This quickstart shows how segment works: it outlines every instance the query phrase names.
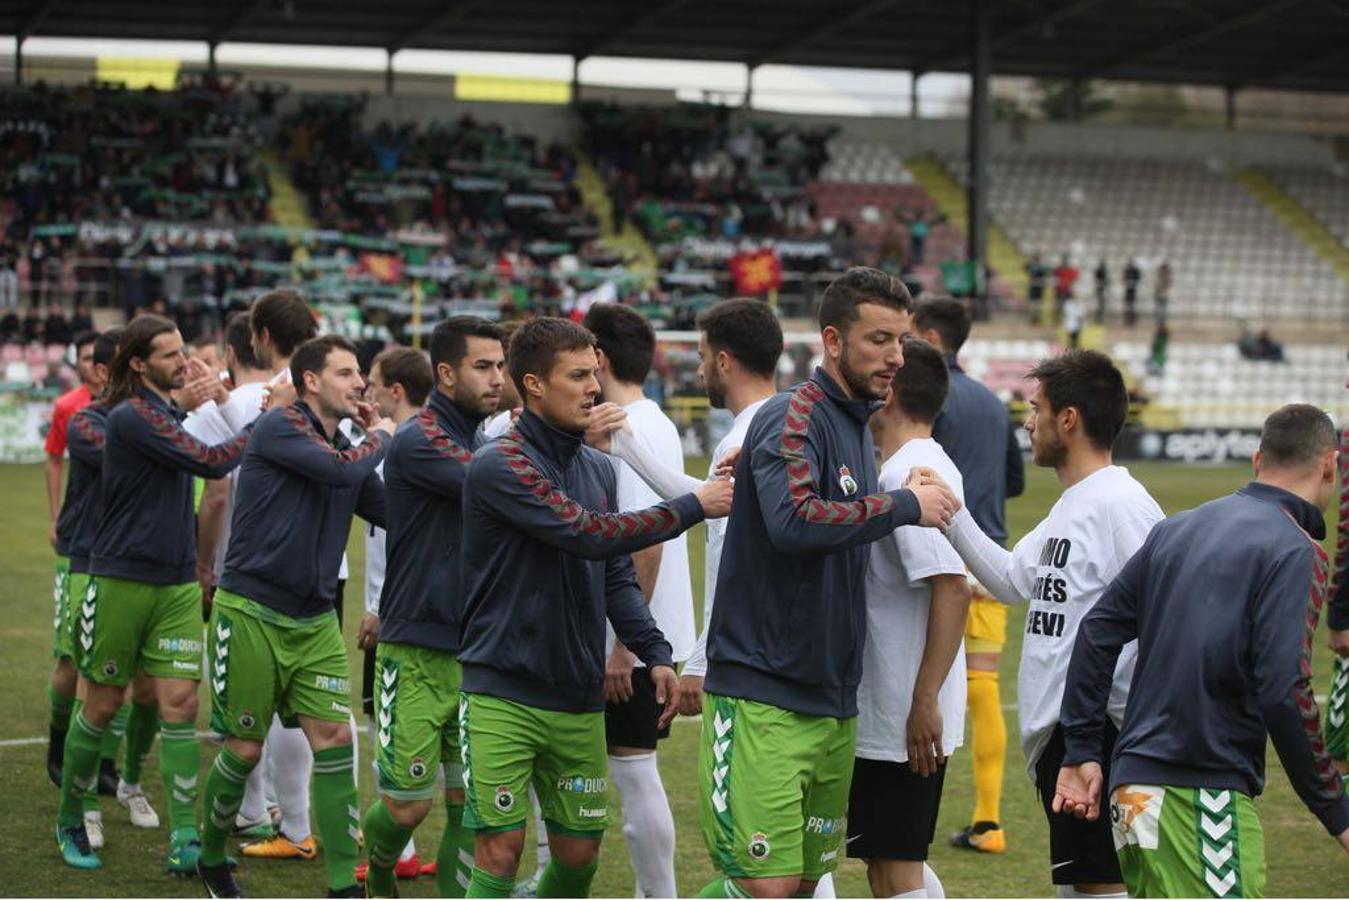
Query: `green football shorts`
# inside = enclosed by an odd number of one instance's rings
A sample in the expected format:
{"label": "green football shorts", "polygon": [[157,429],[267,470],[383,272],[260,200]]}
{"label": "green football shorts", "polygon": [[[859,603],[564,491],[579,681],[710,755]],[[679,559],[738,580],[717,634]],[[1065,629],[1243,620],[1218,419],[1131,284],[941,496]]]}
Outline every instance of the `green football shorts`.
{"label": "green football shorts", "polygon": [[73,658],[70,623],[71,603],[69,561],[68,557],[57,555],[56,560],[53,587],[53,603],[54,613],[52,654],[53,658]]}
{"label": "green football shorts", "polygon": [[436,795],[436,770],[444,765],[446,788],[462,788],[462,772],[459,733],[459,692],[462,679],[461,668],[451,653],[409,644],[381,642],[377,645],[375,671],[375,714],[378,740],[377,761],[380,789],[397,800],[429,799]]}
{"label": "green football shorts", "polygon": [[1109,799],[1113,838],[1129,897],[1263,897],[1266,878],[1263,832],[1251,797],[1235,791],[1166,786],[1120,785]]}
{"label": "green football shorts", "polygon": [[292,618],[227,590],[217,588],[208,635],[208,654],[212,700],[212,728],[219,733],[246,740],[263,741],[275,712],[289,725],[295,725],[299,715],[325,721],[348,722],[351,712],[350,682],[348,662],[335,610],[307,619]]}
{"label": "green football shorts", "polygon": [[1331,686],[1326,705],[1325,736],[1327,749],[1333,759],[1342,762],[1349,762],[1349,659],[1335,655]]}
{"label": "green football shorts", "polygon": [[548,832],[599,840],[608,824],[607,795],[607,752],[603,712],[568,713],[532,707],[489,695],[464,693],[460,695],[460,736],[462,744],[462,774],[466,797],[464,826],[478,831],[497,832],[523,828],[531,812],[526,790],[531,782],[538,796]]}
{"label": "green football shorts", "polygon": [[844,823],[853,769],[857,720],[804,715],[761,702],[705,694],[700,762],[702,833],[714,865],[726,876],[751,878],[799,875],[812,882],[836,869],[846,830]]}
{"label": "green football shorts", "polygon": [[69,648],[69,656],[78,668],[83,657],[82,639],[92,642],[92,634],[76,635],[77,621],[80,611],[87,601],[93,603],[95,596],[92,592],[91,577],[86,573],[71,572],[68,577],[66,587],[64,638]]}
{"label": "green football shorts", "polygon": [[75,614],[74,641],[78,647],[80,670],[94,683],[119,686],[128,684],[138,669],[153,677],[200,680],[203,643],[200,624],[201,590],[196,581],[172,585],[157,585],[106,576],[94,576]]}

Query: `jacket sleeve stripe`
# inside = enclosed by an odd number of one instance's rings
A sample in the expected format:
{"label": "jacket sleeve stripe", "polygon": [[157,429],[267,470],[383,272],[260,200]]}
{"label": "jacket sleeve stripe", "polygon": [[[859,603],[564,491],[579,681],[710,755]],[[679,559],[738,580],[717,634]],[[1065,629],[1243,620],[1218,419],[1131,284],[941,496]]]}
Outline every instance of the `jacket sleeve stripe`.
{"label": "jacket sleeve stripe", "polygon": [[1314,551],[1313,568],[1305,621],[1305,628],[1300,665],[1300,678],[1296,681],[1295,698],[1313,757],[1313,766],[1321,786],[1320,793],[1327,799],[1334,799],[1340,796],[1342,789],[1341,778],[1335,769],[1323,739],[1320,714],[1312,688],[1312,654],[1314,639],[1322,608],[1330,590],[1330,568],[1329,557],[1323,546],[1308,535]]}
{"label": "jacket sleeve stripe", "polygon": [[553,512],[559,519],[589,535],[607,539],[636,536],[669,531],[677,526],[677,519],[673,512],[663,507],[654,507],[637,512],[610,514],[596,513],[585,509],[556,489],[529,460],[523,450],[518,432],[513,428],[499,439],[498,447],[508,468],[528,491]]}
{"label": "jacket sleeve stripe", "polygon": [[103,449],[106,440],[105,432],[94,425],[89,416],[84,414],[84,410],[80,410],[71,420],[71,425],[79,432],[81,439],[93,449]]}
{"label": "jacket sleeve stripe", "polygon": [[893,497],[887,493],[872,494],[855,501],[830,501],[822,499],[815,490],[809,462],[805,455],[805,444],[813,408],[825,394],[817,384],[808,381],[796,390],[790,400],[785,416],[780,445],[780,454],[785,461],[789,492],[797,515],[814,524],[856,525],[888,512],[893,507]]}
{"label": "jacket sleeve stripe", "polygon": [[133,408],[149,425],[157,436],[167,441],[178,451],[202,464],[209,466],[218,466],[238,459],[247,444],[249,432],[242,433],[229,442],[217,445],[208,445],[195,438],[164,412],[142,398],[135,397],[130,400]]}
{"label": "jacket sleeve stripe", "polygon": [[[355,463],[376,453],[382,445],[382,441],[376,438],[373,433],[358,446],[340,450],[336,449],[324,439],[300,410],[294,407],[285,407],[285,418],[287,423],[303,433],[314,442],[326,450],[341,463]],[[246,442],[247,434],[241,435]]]}
{"label": "jacket sleeve stripe", "polygon": [[416,420],[419,429],[432,448],[446,458],[467,466],[472,459],[472,454],[464,448],[459,445],[437,424],[434,411],[428,408],[417,415]]}
{"label": "jacket sleeve stripe", "polygon": [[1330,624],[1332,628],[1349,628],[1349,427],[1342,433],[1339,459],[1340,499],[1335,562],[1336,586],[1331,605]]}

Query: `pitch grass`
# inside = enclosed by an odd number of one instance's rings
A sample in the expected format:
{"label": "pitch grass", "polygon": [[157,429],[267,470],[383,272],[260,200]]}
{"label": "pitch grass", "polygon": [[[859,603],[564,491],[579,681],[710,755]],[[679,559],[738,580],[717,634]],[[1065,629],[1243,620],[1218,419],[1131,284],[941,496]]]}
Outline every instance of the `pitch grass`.
{"label": "pitch grass", "polygon": [[[91,875],[63,867],[51,836],[58,795],[45,776],[43,745],[0,748],[0,894],[20,896],[203,896],[199,884],[162,875],[166,833],[132,830],[122,809],[104,797],[107,842],[102,871]],[[47,529],[42,470],[39,466],[0,466],[0,611],[0,677],[6,687],[0,707],[0,740],[47,735],[45,685],[50,659],[52,553],[45,540]],[[951,896],[1053,896],[1048,874],[1046,829],[1017,744],[1015,710],[1006,711],[1010,739],[1004,783],[1003,822],[1011,839],[1008,854],[993,858],[949,849],[943,838],[967,822],[972,802],[969,751],[963,748],[952,761],[931,862]],[[1349,888],[1349,862],[1296,798],[1271,751],[1268,790],[1258,803],[1266,834],[1270,896],[1343,896]],[[697,892],[713,875],[698,828],[697,722],[678,723],[661,751],[661,763],[678,830],[677,884],[686,896]],[[1248,477],[1245,467],[1212,468],[1157,464],[1133,467],[1168,513],[1193,506],[1239,485]],[[241,866],[240,879],[252,896],[322,896],[326,884],[322,861],[304,863],[248,861]],[[616,793],[610,800],[616,823],[607,836],[594,892],[595,896],[634,896]],[[1050,473],[1030,471],[1027,495],[1009,504],[1012,535],[1021,535],[1043,516],[1059,492]],[[355,626],[360,617],[363,552],[358,523],[351,542],[351,586],[347,598],[347,635],[356,674]],[[1014,609],[1002,674],[1004,704],[1013,704],[1023,613]],[[840,895],[867,896],[863,866],[847,860],[836,877]],[[444,815],[438,809],[417,834],[422,853],[433,857]],[[700,527],[689,539],[695,589],[701,597],[703,539]],[[146,788],[162,817],[166,811],[154,753],[147,767]],[[363,806],[372,800],[369,746],[362,733],[360,783]],[[1317,689],[1327,690],[1329,662],[1323,633],[1317,638]],[[402,884],[404,897],[434,896],[433,880]],[[199,727],[206,727],[208,698],[203,689]],[[706,471],[704,460],[689,460],[690,472]],[[532,871],[532,839],[521,873]],[[205,766],[216,750],[208,745],[202,754]]]}

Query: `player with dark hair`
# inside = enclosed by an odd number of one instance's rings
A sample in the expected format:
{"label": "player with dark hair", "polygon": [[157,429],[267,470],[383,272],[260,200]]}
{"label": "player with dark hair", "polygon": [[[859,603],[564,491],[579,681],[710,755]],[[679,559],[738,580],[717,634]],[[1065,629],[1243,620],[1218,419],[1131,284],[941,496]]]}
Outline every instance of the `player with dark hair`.
{"label": "player with dark hair", "polygon": [[[258,418],[241,465],[229,547],[209,626],[208,657],[211,661],[212,726],[227,737],[206,781],[204,830],[198,871],[212,896],[240,896],[223,848],[241,804],[247,778],[261,758],[263,742],[274,714],[300,727],[313,750],[315,817],[323,843],[330,895],[359,896],[354,874],[359,825],[352,744],[349,667],[334,606],[340,565],[353,513],[383,526],[385,507],[382,484],[373,470],[384,455],[393,424],[360,400],[364,386],[352,343],[331,334],[303,343],[289,360],[298,400]],[[360,447],[352,447],[336,426],[346,417],[361,422],[368,432]]]}
{"label": "player with dark hair", "polygon": [[788,896],[810,889],[837,866],[852,769],[865,616],[864,580],[870,543],[907,524],[945,525],[957,504],[948,490],[934,486],[878,492],[874,448],[867,421],[903,364],[902,337],[908,326],[909,293],[900,281],[875,269],[851,268],[825,291],[819,315],[826,360],[808,381],[767,401],[752,420],[734,475],[735,514],[728,523],[708,637],[702,746],[700,755],[702,835],[722,877],[705,887],[704,896]]}
{"label": "player with dark hair", "polygon": [[66,864],[79,868],[98,868],[101,863],[90,847],[82,819],[82,797],[95,783],[101,738],[134,675],[141,670],[152,679],[161,725],[160,765],[168,798],[171,835],[166,867],[178,875],[194,870],[199,849],[195,805],[200,752],[194,727],[201,664],[200,591],[195,579],[195,530],[193,526],[193,477],[220,478],[240,463],[247,435],[213,446],[198,441],[183,429],[170,393],[184,387],[189,367],[178,330],[169,320],[147,314],[128,324],[110,365],[105,405],[109,407],[103,461],[99,523],[90,550],[91,585],[79,610],[77,630],[81,644],[81,672],[86,688],[84,707],[75,716],[65,753],[57,837]]}
{"label": "player with dark hair", "polygon": [[669,648],[641,596],[629,554],[682,533],[707,515],[725,515],[729,508],[729,485],[714,481],[693,494],[637,512],[619,513],[613,463],[581,442],[599,393],[594,335],[566,319],[538,318],[521,327],[511,340],[509,368],[526,408],[506,435],[480,449],[469,466],[463,497],[463,607],[459,660],[464,670],[459,710],[466,803],[464,823],[478,834],[469,896],[509,897],[523,848],[527,785],[533,783],[543,808],[553,855],[538,885],[539,896],[587,897],[607,819],[606,792],[604,640],[606,617],[622,642],[649,666],[664,724],[676,712],[679,690]]}
{"label": "player with dark hair", "polygon": [[[1324,745],[1312,683],[1312,635],[1329,592],[1330,558],[1321,544],[1327,530],[1323,515],[1335,494],[1337,439],[1331,419],[1314,406],[1293,403],[1268,416],[1253,460],[1256,479],[1234,493],[1160,522],[1082,620],[1075,640],[1061,712],[1065,749],[1053,804],[1056,810],[1111,827],[1130,897],[1263,896],[1265,877],[1264,838],[1253,798],[1264,790],[1266,743],[1272,741],[1295,792],[1342,847],[1349,852],[1349,799]],[[1123,647],[1136,641],[1137,657],[1123,722],[1111,753],[1104,738],[1113,675]],[[1108,821],[1100,815],[1103,790],[1110,790]]]}
{"label": "player with dark hair", "polygon": [[[379,610],[379,636],[374,677],[377,763],[380,796],[364,815],[364,831],[368,848],[368,888],[371,896],[395,896],[394,866],[416,828],[426,817],[437,794],[437,773],[443,770],[446,822],[436,859],[438,894],[444,897],[463,896],[472,871],[473,833],[463,827],[464,799],[459,736],[460,620],[463,599],[460,588],[460,552],[463,545],[461,499],[469,461],[479,442],[479,424],[497,408],[505,374],[505,358],[500,329],[484,319],[459,315],[438,323],[431,336],[430,349],[435,381],[429,404],[397,428],[383,467],[388,513],[387,555]],[[382,378],[399,378],[386,367]]]}
{"label": "player with dark hair", "polygon": [[[1072,351],[1042,362],[1027,375],[1037,382],[1026,423],[1036,464],[1054,470],[1063,492],[1046,517],[1009,552],[982,531],[967,509],[956,515],[947,536],[978,581],[1001,603],[1028,603],[1017,692],[1022,747],[1030,774],[1036,785],[1050,829],[1051,876],[1062,896],[1122,893],[1123,886],[1108,823],[1082,821],[1052,812],[1055,780],[1064,755],[1064,737],[1058,714],[1074,639],[1081,621],[1162,516],[1159,506],[1126,469],[1112,464],[1112,447],[1127,419],[1128,399],[1123,377],[1108,357],[1095,351]],[[1128,647],[1114,672],[1109,722],[1101,733],[1102,751],[1108,759],[1124,709],[1135,657],[1134,647]]]}
{"label": "player with dark hair", "polygon": [[[1005,500],[1021,495],[1025,487],[1024,464],[1014,425],[1005,405],[986,385],[962,371],[957,355],[970,335],[972,322],[965,304],[957,299],[939,297],[920,302],[913,311],[913,331],[942,351],[950,373],[950,391],[931,433],[960,471],[963,479],[965,504],[982,531],[1001,546],[1006,542]],[[1006,639],[1007,609],[976,584],[966,623],[965,642],[975,800],[970,824],[949,838],[952,845],[990,853],[1000,853],[1006,850],[1006,837],[1000,825],[1000,803],[1007,741],[999,678],[1002,649]]]}
{"label": "player with dark hair", "polygon": [[287,288],[279,288],[265,293],[256,300],[250,311],[250,326],[255,354],[259,361],[278,375],[284,370],[289,359],[299,346],[317,335],[317,322],[313,311],[299,291]]}
{"label": "player with dark hair", "polygon": [[[943,792],[947,757],[964,742],[965,686],[962,640],[971,591],[964,564],[942,535],[933,529],[905,525],[873,545],[866,575],[867,628],[858,698],[859,713],[854,768],[848,811],[848,856],[866,860],[869,885],[875,897],[944,896],[936,875],[926,863]],[[878,480],[882,490],[901,487],[913,468],[932,468],[950,485],[957,499],[963,502],[961,473],[932,436],[932,424],[944,406],[950,380],[942,352],[923,340],[906,335],[903,345],[905,363],[895,376],[889,398],[870,420],[882,461]]]}

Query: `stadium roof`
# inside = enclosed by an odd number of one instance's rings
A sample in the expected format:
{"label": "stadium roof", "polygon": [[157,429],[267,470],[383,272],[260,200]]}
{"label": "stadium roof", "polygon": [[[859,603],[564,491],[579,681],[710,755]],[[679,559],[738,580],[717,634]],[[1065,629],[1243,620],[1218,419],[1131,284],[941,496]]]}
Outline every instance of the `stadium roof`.
{"label": "stadium roof", "polygon": [[[376,2],[293,0],[0,0],[0,32],[19,35],[365,46],[397,50],[405,48],[658,58],[930,71],[968,71],[970,64],[972,0],[649,0],[623,3],[606,0],[380,0]],[[1130,80],[1349,93],[1349,0],[987,0],[991,5],[994,74]]]}

